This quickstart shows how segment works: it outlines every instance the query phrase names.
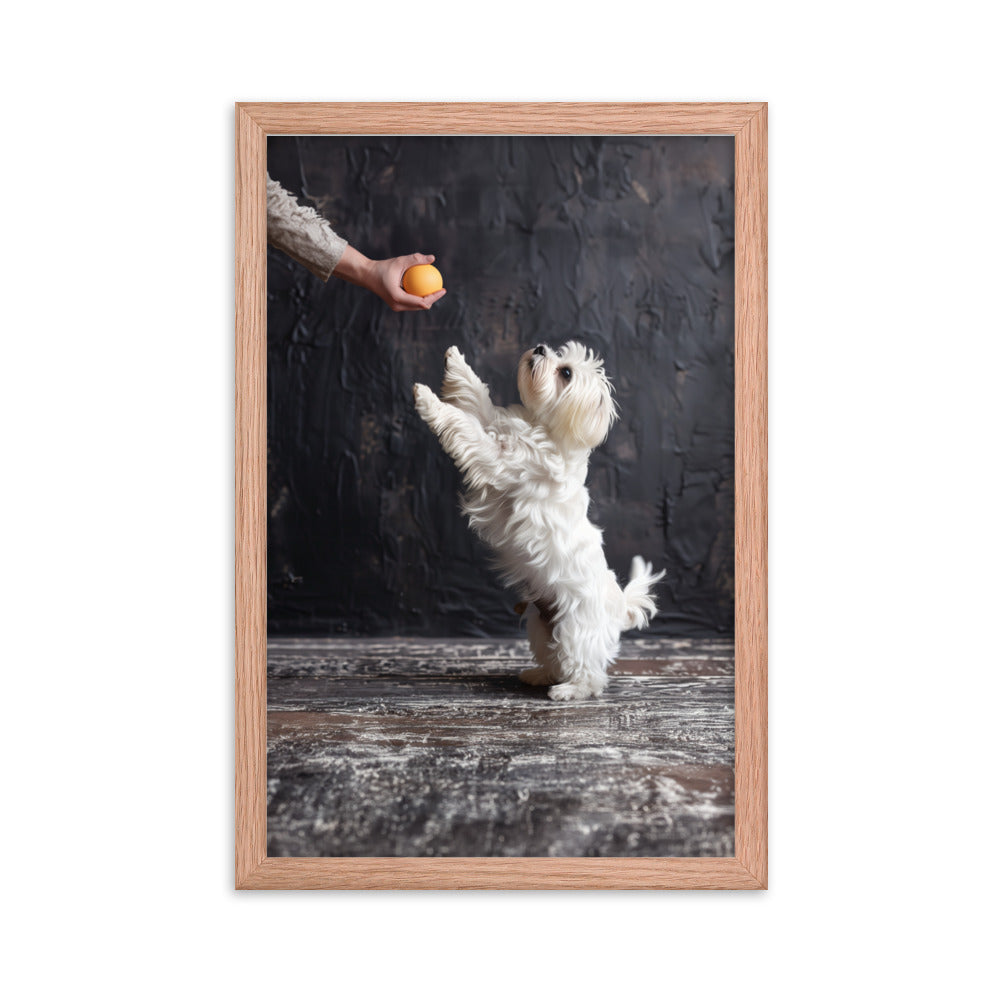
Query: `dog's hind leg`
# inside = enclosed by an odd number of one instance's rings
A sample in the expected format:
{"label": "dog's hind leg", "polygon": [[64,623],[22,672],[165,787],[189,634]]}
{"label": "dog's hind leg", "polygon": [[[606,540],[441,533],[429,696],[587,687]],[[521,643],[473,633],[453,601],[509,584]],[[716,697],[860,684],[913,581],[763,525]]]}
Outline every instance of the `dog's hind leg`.
{"label": "dog's hind leg", "polygon": [[549,688],[548,695],[551,699],[559,701],[584,699],[602,694],[608,683],[607,669],[613,663],[618,651],[617,633],[612,635],[605,630],[592,627],[593,618],[582,617],[576,620],[565,619],[556,625],[553,634],[553,650],[558,663],[558,682]]}
{"label": "dog's hind leg", "polygon": [[553,685],[559,680],[559,668],[552,644],[552,626],[542,618],[536,606],[531,603],[526,612],[529,644],[537,666],[523,670],[519,674],[520,679],[527,684],[536,685]]}

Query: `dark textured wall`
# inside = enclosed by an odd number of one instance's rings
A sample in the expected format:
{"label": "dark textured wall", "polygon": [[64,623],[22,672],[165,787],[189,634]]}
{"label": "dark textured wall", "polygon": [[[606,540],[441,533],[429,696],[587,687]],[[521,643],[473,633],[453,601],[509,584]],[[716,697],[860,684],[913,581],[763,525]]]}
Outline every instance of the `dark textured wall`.
{"label": "dark textured wall", "polygon": [[604,529],[609,565],[623,576],[635,552],[667,570],[653,632],[684,635],[731,634],[733,626],[733,302],[733,140],[701,137],[281,137],[268,140],[268,172],[302,200],[314,204],[353,245],[374,258],[420,251],[435,253],[449,293],[428,313],[394,314],[371,294],[334,278],[325,285],[275,249],[268,250],[268,350],[269,630],[281,634],[507,635],[517,632],[516,596],[502,591],[487,565],[486,554],[458,514],[459,475],[412,407],[413,381],[439,387],[446,347],[456,343],[502,404],[516,401],[515,366],[528,345],[579,339],[604,356],[623,416],[591,461],[592,518]]}

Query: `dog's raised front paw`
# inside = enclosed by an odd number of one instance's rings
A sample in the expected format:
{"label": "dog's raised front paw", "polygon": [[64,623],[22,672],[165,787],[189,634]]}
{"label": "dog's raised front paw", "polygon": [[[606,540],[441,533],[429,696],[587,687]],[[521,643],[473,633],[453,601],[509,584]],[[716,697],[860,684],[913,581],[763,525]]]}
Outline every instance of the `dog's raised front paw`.
{"label": "dog's raised front paw", "polygon": [[418,383],[413,386],[414,403],[418,412],[425,420],[430,418],[439,404],[439,400],[428,386]]}
{"label": "dog's raised front paw", "polygon": [[442,390],[445,397],[450,391],[454,391],[463,386],[477,382],[475,374],[464,358],[457,346],[450,346],[446,352],[445,357],[445,371]]}

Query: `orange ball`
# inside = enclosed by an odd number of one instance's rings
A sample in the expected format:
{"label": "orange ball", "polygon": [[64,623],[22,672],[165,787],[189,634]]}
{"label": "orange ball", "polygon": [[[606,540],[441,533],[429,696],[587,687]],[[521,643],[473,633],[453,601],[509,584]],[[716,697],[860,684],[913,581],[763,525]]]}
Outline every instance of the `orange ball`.
{"label": "orange ball", "polygon": [[421,297],[425,297],[443,288],[443,279],[437,268],[429,264],[420,264],[412,266],[405,271],[402,280],[402,287],[407,293]]}

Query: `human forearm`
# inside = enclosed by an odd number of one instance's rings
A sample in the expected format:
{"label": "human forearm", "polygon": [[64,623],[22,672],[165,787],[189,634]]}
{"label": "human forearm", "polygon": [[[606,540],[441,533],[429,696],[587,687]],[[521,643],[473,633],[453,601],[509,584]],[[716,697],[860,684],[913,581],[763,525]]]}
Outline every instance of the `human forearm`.
{"label": "human forearm", "polygon": [[339,261],[333,270],[333,274],[341,279],[369,290],[373,290],[375,262],[348,244],[344,249]]}
{"label": "human forearm", "polygon": [[326,281],[334,271],[347,247],[346,241],[332,230],[328,222],[307,206],[301,205],[275,181],[267,177],[267,237],[269,242],[301,264],[321,280]]}

